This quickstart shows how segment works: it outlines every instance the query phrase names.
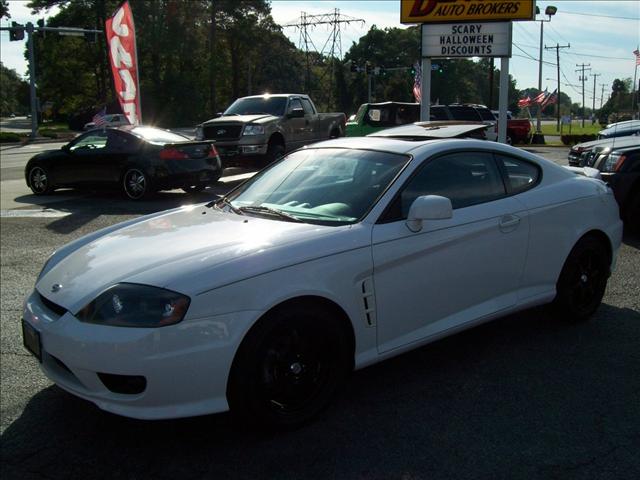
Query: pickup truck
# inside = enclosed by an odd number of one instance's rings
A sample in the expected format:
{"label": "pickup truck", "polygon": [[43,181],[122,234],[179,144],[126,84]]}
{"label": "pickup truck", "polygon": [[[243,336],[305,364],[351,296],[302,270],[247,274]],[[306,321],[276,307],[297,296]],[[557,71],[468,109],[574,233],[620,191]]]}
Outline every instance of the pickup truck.
{"label": "pickup truck", "polygon": [[301,94],[267,94],[240,98],[216,118],[207,121],[196,127],[196,140],[215,140],[215,144],[224,165],[250,163],[253,159],[258,166],[263,166],[279,158],[287,152],[312,143],[344,135],[346,119],[344,113],[319,113],[309,96]]}
{"label": "pickup truck", "polygon": [[[514,144],[529,143],[532,125],[529,119],[517,119],[513,118],[511,112],[507,111],[507,143]],[[492,111],[493,112],[497,120],[499,113],[498,111]]]}

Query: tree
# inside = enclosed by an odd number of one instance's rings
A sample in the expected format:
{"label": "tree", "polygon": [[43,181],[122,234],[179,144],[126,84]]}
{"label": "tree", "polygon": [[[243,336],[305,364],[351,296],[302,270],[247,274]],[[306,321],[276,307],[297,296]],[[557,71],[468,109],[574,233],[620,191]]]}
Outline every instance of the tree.
{"label": "tree", "polygon": [[9,13],[9,7],[8,0],[0,0],[0,18],[7,17],[7,18],[11,18],[11,17]]}
{"label": "tree", "polygon": [[5,116],[18,112],[26,112],[29,100],[28,93],[29,88],[28,83],[21,79],[15,70],[7,68],[0,61],[0,115]]}

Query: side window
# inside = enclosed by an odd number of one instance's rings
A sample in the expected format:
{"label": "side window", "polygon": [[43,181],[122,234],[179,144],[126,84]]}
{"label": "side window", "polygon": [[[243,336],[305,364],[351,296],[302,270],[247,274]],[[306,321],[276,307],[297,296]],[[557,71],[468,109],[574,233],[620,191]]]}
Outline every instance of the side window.
{"label": "side window", "polygon": [[122,153],[131,153],[137,148],[138,142],[135,138],[127,134],[120,134],[113,131],[107,131],[108,134],[106,146],[107,151],[111,152]]}
{"label": "side window", "polygon": [[91,133],[76,140],[69,148],[72,151],[86,151],[104,148],[107,143],[107,132],[103,130],[101,131],[91,132]]}
{"label": "side window", "polygon": [[396,111],[395,125],[401,125],[411,123],[419,121],[419,109],[412,105],[398,105]]}
{"label": "side window", "polygon": [[415,176],[411,178],[395,199],[388,213],[382,221],[386,222],[406,219],[411,205],[417,197],[425,195],[437,195],[449,198],[454,209],[462,208],[495,200],[505,196],[506,192],[498,169],[493,158],[492,154],[483,152],[459,152],[438,157],[425,164]]}
{"label": "side window", "polygon": [[496,155],[496,158],[503,168],[506,175],[506,183],[510,194],[520,193],[531,188],[537,184],[540,178],[541,173],[539,167],[527,161],[504,155]]}
{"label": "side window", "polygon": [[449,109],[454,120],[476,121],[480,121],[482,120],[479,114],[473,107],[465,106],[450,106]]}
{"label": "side window", "polygon": [[300,100],[304,109],[305,115],[311,115],[315,113],[315,112],[311,103],[308,99],[304,98],[301,98]]}
{"label": "side window", "polygon": [[298,98],[292,98],[289,103],[288,112],[292,112],[295,109],[301,109],[303,108],[302,104]]}
{"label": "side window", "polygon": [[444,108],[442,107],[431,107],[430,112],[430,120],[440,121],[444,121],[449,120],[449,118]]}
{"label": "side window", "polygon": [[383,106],[381,107],[373,108],[368,111],[366,118],[366,123],[373,126],[380,127],[391,126],[393,125],[392,118],[392,111],[390,106]]}

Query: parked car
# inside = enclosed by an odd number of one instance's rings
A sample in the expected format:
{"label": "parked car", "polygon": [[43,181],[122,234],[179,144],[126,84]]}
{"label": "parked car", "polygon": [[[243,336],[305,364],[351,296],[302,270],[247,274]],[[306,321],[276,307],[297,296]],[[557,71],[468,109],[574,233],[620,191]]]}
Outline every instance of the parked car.
{"label": "parked car", "polygon": [[288,428],[311,419],[325,406],[352,369],[364,367],[473,326],[536,305],[553,302],[560,320],[584,320],[598,308],[621,242],[622,227],[613,193],[601,181],[581,176],[529,152],[498,143],[465,139],[416,141],[369,137],[335,139],[292,152],[215,202],[155,213],[92,233],[56,251],[45,264],[23,308],[24,345],[39,359],[43,372],[59,386],[107,411],[134,418],[155,419],[201,415],[230,409],[241,420]]}
{"label": "parked car", "polygon": [[452,138],[470,138],[486,140],[486,131],[489,127],[481,122],[447,121],[431,121],[429,122],[417,122],[410,124],[386,129],[369,134],[368,137],[379,137],[418,141],[419,140],[439,139]]}
{"label": "parked car", "polygon": [[207,121],[196,127],[196,139],[214,140],[225,165],[254,163],[263,166],[279,158],[286,152],[322,140],[344,136],[346,119],[344,113],[318,113],[309,95],[295,94],[266,94],[239,98],[223,113],[219,117]]}
{"label": "parked car", "polygon": [[621,122],[618,124],[614,124],[610,127],[605,129],[598,132],[598,139],[610,138],[627,136],[634,135],[640,135],[640,120],[633,120],[626,122]]}
{"label": "parked car", "polygon": [[25,167],[25,179],[30,189],[37,195],[49,194],[59,187],[120,187],[129,199],[138,200],[155,191],[182,187],[187,192],[199,191],[218,180],[222,172],[220,158],[212,142],[200,141],[191,141],[185,136],[159,128],[136,126],[123,126],[92,130],[81,135],[59,149],[43,152],[31,158]]}
{"label": "parked car", "polygon": [[[516,144],[529,143],[531,135],[532,124],[530,120],[526,118],[521,119],[513,118],[512,112],[508,111],[507,114],[507,144]],[[499,111],[494,111],[492,110],[497,122],[499,114]]]}
{"label": "parked car", "polygon": [[350,118],[346,125],[346,136],[364,136],[388,128],[420,121],[420,109],[421,107],[419,103],[412,103],[388,101],[379,103],[365,103],[360,106],[353,119]]}
{"label": "parked car", "polygon": [[610,146],[600,152],[592,165],[601,172],[601,177],[612,189],[620,208],[621,217],[631,230],[640,230],[640,138],[637,138],[635,144],[629,144],[625,146],[619,144]]}
{"label": "parked car", "polygon": [[483,105],[469,104],[453,104],[449,105],[432,105],[430,108],[430,120],[435,121],[451,120],[472,121],[480,121],[491,127],[486,130],[487,139],[491,141],[497,141],[498,136],[497,127],[497,121],[490,109]]}
{"label": "parked car", "polygon": [[[104,122],[99,128],[118,126],[129,125],[129,122],[124,114],[107,114],[103,116]],[[83,130],[90,130],[96,128],[95,122],[93,121],[84,124]]]}
{"label": "parked car", "polygon": [[628,136],[626,137],[620,137],[606,138],[578,144],[572,146],[568,155],[568,163],[572,166],[592,166],[599,153],[603,150],[615,146],[625,147],[637,145],[640,141],[640,137],[636,136]]}

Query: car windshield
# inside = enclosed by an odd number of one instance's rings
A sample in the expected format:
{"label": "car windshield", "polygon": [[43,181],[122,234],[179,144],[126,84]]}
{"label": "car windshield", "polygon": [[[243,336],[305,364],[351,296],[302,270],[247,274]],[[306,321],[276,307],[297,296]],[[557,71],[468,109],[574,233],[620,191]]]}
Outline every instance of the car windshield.
{"label": "car windshield", "polygon": [[154,143],[171,143],[184,142],[188,140],[188,138],[182,135],[164,130],[150,127],[135,127],[131,132],[147,141]]}
{"label": "car windshield", "polygon": [[237,115],[260,114],[268,114],[276,116],[284,116],[287,101],[286,97],[276,97],[264,96],[262,97],[243,98],[237,100],[225,111],[223,115]]}
{"label": "car windshield", "polygon": [[294,220],[325,225],[342,225],[356,222],[365,215],[408,161],[409,156],[376,151],[333,148],[298,150],[262,172],[230,194],[227,199],[237,212],[281,220]]}

